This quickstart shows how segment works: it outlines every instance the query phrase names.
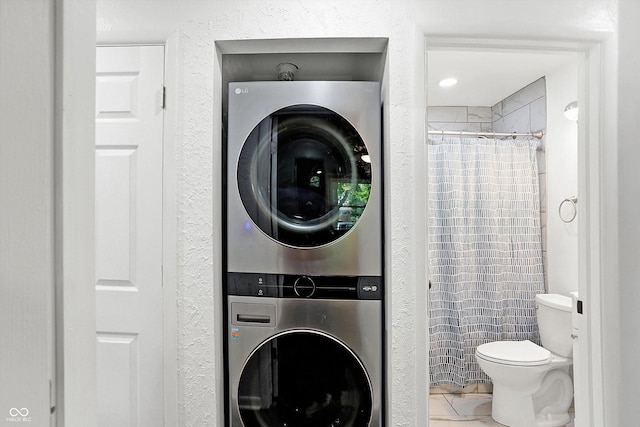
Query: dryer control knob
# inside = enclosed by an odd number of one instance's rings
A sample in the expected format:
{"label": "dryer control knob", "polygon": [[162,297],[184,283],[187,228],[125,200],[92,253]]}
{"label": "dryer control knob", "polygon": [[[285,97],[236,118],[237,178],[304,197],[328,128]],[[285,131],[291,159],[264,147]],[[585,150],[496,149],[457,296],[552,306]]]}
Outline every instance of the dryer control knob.
{"label": "dryer control knob", "polygon": [[313,280],[309,277],[305,276],[301,276],[295,280],[293,287],[295,294],[300,297],[307,298],[312,296],[316,290],[316,286]]}

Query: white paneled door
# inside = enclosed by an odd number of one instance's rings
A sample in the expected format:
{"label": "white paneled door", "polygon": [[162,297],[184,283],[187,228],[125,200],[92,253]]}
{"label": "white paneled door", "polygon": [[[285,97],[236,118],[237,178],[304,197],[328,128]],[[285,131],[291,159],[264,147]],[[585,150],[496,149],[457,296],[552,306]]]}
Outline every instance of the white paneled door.
{"label": "white paneled door", "polygon": [[98,423],[99,427],[156,427],[164,425],[163,340],[162,245],[162,179],[164,46],[128,46],[124,47],[98,47],[96,62],[96,304]]}

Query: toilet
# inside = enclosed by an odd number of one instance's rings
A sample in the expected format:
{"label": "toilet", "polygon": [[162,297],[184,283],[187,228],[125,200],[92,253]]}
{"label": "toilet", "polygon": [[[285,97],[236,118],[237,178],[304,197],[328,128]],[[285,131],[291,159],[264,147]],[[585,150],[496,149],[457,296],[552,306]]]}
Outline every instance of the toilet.
{"label": "toilet", "polygon": [[492,418],[503,425],[516,427],[563,426],[570,422],[569,410],[573,397],[573,384],[569,373],[572,363],[572,298],[554,294],[540,294],[536,296],[536,312],[542,347],[530,341],[495,341],[478,346],[475,355],[480,367],[492,379],[493,385]]}

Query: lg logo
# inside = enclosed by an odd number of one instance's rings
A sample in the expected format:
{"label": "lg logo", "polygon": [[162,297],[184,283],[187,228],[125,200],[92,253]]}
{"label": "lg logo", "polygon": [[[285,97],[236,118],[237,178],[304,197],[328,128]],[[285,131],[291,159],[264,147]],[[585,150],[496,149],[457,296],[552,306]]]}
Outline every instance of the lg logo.
{"label": "lg logo", "polygon": [[14,407],[9,410],[9,417],[5,418],[6,422],[30,422],[32,421],[31,417],[28,417],[29,413],[28,408],[18,408]]}
{"label": "lg logo", "polygon": [[244,94],[248,93],[250,91],[246,88],[236,88],[235,90],[235,94],[237,95]]}

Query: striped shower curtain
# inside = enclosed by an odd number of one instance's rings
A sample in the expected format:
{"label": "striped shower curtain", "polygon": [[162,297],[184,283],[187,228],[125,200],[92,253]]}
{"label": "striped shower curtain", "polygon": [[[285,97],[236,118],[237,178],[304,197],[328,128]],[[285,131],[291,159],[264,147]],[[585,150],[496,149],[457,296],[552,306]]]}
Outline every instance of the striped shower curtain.
{"label": "striped shower curtain", "polygon": [[429,291],[430,375],[431,385],[451,384],[463,387],[468,384],[491,381],[478,366],[474,355],[476,347],[483,343],[500,340],[529,340],[539,343],[534,301],[534,295],[545,292],[541,244],[540,207],[536,153],[540,141],[519,139],[500,140],[481,138],[434,138],[429,141],[428,155],[429,179],[429,273],[433,288]]}

